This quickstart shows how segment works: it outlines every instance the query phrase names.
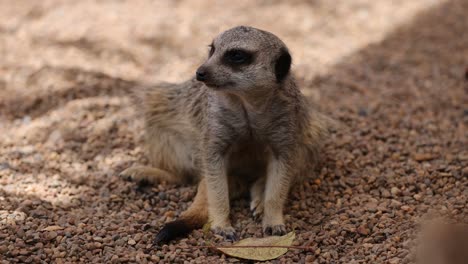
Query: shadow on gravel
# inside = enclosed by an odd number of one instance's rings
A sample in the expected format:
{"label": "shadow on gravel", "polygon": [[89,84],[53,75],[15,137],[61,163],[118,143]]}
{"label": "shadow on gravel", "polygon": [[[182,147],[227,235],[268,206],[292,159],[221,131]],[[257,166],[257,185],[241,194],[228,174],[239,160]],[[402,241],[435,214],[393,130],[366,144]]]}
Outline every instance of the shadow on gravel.
{"label": "shadow on gravel", "polygon": [[[311,228],[317,236],[323,230],[346,231],[347,235],[344,239],[354,241],[348,245],[342,241],[337,245],[326,238],[318,242],[318,247],[337,251],[342,260],[351,255],[356,259],[365,259],[367,249],[362,249],[360,242],[368,243],[374,251],[382,245],[395,247],[399,253],[395,258],[396,263],[410,258],[408,243],[394,242],[414,239],[418,219],[433,209],[449,205],[452,210],[445,212],[441,208],[437,213],[466,222],[465,206],[458,197],[463,197],[465,178],[461,170],[468,166],[466,147],[468,143],[467,131],[468,85],[464,77],[468,61],[468,18],[468,2],[463,0],[452,0],[428,9],[394,31],[379,42],[371,44],[337,63],[329,72],[310,81],[306,86],[320,91],[321,96],[320,107],[344,125],[327,143],[327,159],[318,179],[316,193],[309,192],[305,195],[311,206],[319,202],[323,208],[314,217],[325,217],[320,225]],[[351,223],[359,223],[357,229],[349,228]],[[331,235],[334,242],[344,237]]]}
{"label": "shadow on gravel", "polygon": [[[468,11],[468,2],[463,0],[452,0],[424,11],[407,23],[399,27],[379,42],[371,44],[357,52],[344,58],[326,75],[317,77],[307,85],[311,87],[318,87],[323,97],[336,103],[328,106],[328,111],[333,111],[337,105],[346,107],[358,114],[359,110],[363,110],[362,114],[378,112],[378,104],[397,110],[401,108],[406,109],[417,108],[411,103],[420,101],[424,101],[424,105],[418,106],[420,111],[442,112],[454,109],[463,110],[461,101],[466,98],[466,84],[464,76],[468,61],[468,38],[465,33],[468,26],[466,15]],[[378,99],[377,103],[372,102],[368,99]],[[460,118],[464,111],[458,111]],[[368,109],[358,109],[359,105]],[[354,103],[354,109],[349,105]]]}
{"label": "shadow on gravel", "polygon": [[26,87],[32,87],[39,92],[33,95],[26,93],[4,94],[0,94],[2,98],[0,102],[0,113],[9,118],[20,118],[26,116],[30,116],[34,118],[41,116],[58,107],[63,105],[67,102],[78,99],[108,95],[124,95],[128,94],[129,88],[135,86],[136,83],[117,78],[98,72],[85,70],[78,68],[68,68],[44,66],[39,69],[25,76],[23,84]]}
{"label": "shadow on gravel", "polygon": [[[423,12],[406,24],[395,30],[380,42],[372,44],[354,54],[343,59],[326,75],[318,76],[305,86],[314,89],[319,89],[322,99],[320,105],[324,110],[345,124],[345,129],[338,133],[339,137],[330,141],[330,148],[343,146],[357,147],[359,156],[368,155],[371,145],[378,146],[382,144],[386,145],[386,152],[375,149],[371,155],[377,155],[380,159],[374,159],[375,166],[393,152],[397,151],[398,144],[410,143],[420,151],[430,150],[434,146],[439,144],[443,151],[462,152],[466,134],[463,129],[467,123],[468,85],[464,77],[465,70],[468,65],[468,37],[465,33],[468,26],[466,15],[468,11],[468,2],[463,0],[453,0],[434,7]],[[344,160],[335,156],[332,160]],[[352,169],[354,166],[345,166]],[[408,134],[401,133],[406,130]]]}

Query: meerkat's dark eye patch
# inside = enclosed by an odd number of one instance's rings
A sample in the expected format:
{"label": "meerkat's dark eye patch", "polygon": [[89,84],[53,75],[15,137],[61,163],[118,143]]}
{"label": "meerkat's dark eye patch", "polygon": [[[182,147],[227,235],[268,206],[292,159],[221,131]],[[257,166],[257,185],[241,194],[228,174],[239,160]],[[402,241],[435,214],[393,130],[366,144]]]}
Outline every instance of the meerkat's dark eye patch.
{"label": "meerkat's dark eye patch", "polygon": [[210,48],[209,53],[209,57],[211,57],[215,51],[215,47],[214,47],[213,43],[207,46]]}
{"label": "meerkat's dark eye patch", "polygon": [[233,50],[229,50],[224,54],[223,59],[224,64],[235,66],[240,65],[246,65],[250,64],[253,60],[253,55],[252,53],[245,50],[239,49],[231,49]]}

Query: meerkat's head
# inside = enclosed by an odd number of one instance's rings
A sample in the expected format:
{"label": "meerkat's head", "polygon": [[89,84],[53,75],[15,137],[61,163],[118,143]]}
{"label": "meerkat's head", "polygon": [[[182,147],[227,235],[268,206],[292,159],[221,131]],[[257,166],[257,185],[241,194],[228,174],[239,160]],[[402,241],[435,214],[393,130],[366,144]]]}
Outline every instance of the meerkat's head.
{"label": "meerkat's head", "polygon": [[210,46],[210,50],[207,60],[196,70],[196,77],[198,81],[202,81],[209,87],[218,90],[223,90],[235,92],[240,92],[262,87],[270,87],[279,86],[289,75],[291,63],[291,57],[285,44],[276,36],[271,33],[251,27],[242,26],[238,26],[222,33],[215,38]]}

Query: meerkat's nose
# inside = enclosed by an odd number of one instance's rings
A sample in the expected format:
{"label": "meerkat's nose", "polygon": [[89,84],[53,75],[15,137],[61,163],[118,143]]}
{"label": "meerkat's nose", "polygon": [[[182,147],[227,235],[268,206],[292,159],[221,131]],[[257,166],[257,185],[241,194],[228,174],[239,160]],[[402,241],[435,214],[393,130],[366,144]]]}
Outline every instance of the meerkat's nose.
{"label": "meerkat's nose", "polygon": [[199,81],[206,81],[207,77],[207,71],[203,68],[201,67],[197,69],[196,74],[196,79]]}

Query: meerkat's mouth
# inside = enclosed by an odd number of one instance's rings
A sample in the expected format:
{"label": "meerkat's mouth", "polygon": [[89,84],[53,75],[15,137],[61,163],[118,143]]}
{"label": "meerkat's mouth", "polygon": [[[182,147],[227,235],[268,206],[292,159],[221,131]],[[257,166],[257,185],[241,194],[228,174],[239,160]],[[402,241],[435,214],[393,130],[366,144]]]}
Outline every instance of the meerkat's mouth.
{"label": "meerkat's mouth", "polygon": [[222,84],[207,82],[205,80],[204,84],[208,87],[214,89],[223,89],[228,88],[233,86],[235,84],[232,82],[227,82]]}
{"label": "meerkat's mouth", "polygon": [[216,89],[220,89],[224,86],[215,84],[209,83],[205,83],[206,86],[210,88]]}

